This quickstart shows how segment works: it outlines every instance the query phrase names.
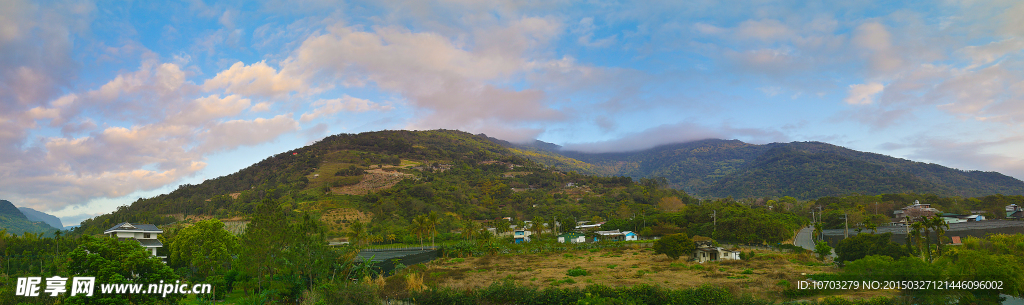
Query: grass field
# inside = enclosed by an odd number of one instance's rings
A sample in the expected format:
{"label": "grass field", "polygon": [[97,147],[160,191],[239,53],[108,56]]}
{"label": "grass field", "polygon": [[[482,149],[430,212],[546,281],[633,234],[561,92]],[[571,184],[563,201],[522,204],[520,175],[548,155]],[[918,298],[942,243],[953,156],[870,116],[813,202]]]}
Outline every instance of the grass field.
{"label": "grass field", "polygon": [[[507,255],[461,258],[438,259],[423,267],[424,285],[462,289],[479,289],[498,281],[510,279],[524,285],[541,288],[550,287],[583,287],[594,284],[616,287],[633,286],[641,284],[655,285],[673,289],[692,288],[707,284],[728,289],[735,295],[749,295],[762,299],[781,299],[783,289],[795,287],[797,281],[806,279],[808,274],[837,271],[830,266],[824,266],[807,254],[795,254],[759,249],[752,260],[744,260],[711,262],[702,264],[671,259],[663,255],[655,255],[649,248],[627,249],[597,249],[555,254]],[[880,296],[892,296],[893,292],[877,291],[851,291],[841,296],[858,299]]]}

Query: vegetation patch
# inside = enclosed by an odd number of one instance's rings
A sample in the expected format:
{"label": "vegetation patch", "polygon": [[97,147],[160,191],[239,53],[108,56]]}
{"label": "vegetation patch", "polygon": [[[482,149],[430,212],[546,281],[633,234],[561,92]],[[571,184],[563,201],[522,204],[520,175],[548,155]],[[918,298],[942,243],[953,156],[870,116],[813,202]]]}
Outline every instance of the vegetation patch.
{"label": "vegetation patch", "polygon": [[589,274],[588,271],[580,267],[574,267],[576,268],[569,269],[566,273],[566,275],[571,276],[586,276]]}

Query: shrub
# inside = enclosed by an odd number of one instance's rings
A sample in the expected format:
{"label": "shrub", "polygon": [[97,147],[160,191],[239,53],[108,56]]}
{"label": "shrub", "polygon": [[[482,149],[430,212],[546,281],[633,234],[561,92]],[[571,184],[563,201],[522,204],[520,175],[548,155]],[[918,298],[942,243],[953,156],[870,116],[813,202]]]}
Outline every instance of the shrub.
{"label": "shrub", "polygon": [[742,274],[753,274],[753,273],[752,269],[745,269],[745,270],[740,273]]}
{"label": "shrub", "polygon": [[587,276],[588,272],[580,267],[574,267],[576,268],[569,269],[566,274],[569,276]]}
{"label": "shrub", "polygon": [[751,260],[756,256],[755,251],[754,253],[752,249],[751,251],[745,252],[740,252],[740,259],[743,260]]}

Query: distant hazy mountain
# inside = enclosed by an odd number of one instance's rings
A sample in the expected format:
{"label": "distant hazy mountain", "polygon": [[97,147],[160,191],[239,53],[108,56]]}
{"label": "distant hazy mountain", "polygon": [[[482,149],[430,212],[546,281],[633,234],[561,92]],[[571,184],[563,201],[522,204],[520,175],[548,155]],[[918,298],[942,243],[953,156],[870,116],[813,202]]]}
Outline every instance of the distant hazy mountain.
{"label": "distant hazy mountain", "polygon": [[61,223],[60,219],[55,216],[41,212],[35,210],[30,208],[24,207],[18,207],[19,210],[26,216],[28,220],[33,221],[41,221],[46,223],[52,227],[57,228],[64,228],[63,224]]}
{"label": "distant hazy mountain", "polygon": [[652,177],[664,177],[670,186],[701,197],[717,197],[792,196],[805,199],[853,194],[908,193],[931,193],[948,196],[983,196],[993,194],[1016,195],[1024,194],[1024,182],[996,172],[967,171],[853,150],[821,142],[774,143],[762,145],[749,144],[741,141],[711,139],[684,143],[672,144],[635,152],[595,154],[560,150],[557,145],[542,142],[523,145],[502,142],[527,157],[547,165],[589,174],[630,176],[635,178]]}
{"label": "distant hazy mountain", "polygon": [[41,221],[35,222],[30,220],[16,207],[10,202],[6,200],[0,200],[0,229],[6,229],[6,232],[10,234],[22,234],[26,232],[49,234],[57,230],[46,223]]}

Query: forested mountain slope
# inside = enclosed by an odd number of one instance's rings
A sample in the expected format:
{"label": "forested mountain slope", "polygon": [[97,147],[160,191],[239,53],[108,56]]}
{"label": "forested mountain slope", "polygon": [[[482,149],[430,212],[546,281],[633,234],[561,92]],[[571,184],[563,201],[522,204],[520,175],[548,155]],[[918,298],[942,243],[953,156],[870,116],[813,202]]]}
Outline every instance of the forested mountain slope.
{"label": "forested mountain slope", "polygon": [[63,229],[64,227],[60,219],[55,216],[38,211],[30,208],[24,207],[18,207],[17,209],[23,213],[28,220],[33,221],[39,221],[44,222],[52,227],[57,228]]}
{"label": "forested mountain slope", "polygon": [[[335,236],[340,236],[352,222],[372,222],[371,231],[384,231],[408,227],[413,217],[435,212],[452,224],[444,228],[455,228],[460,221],[511,217],[518,220],[559,217],[564,222],[588,219],[596,215],[632,215],[633,211],[645,210],[638,205],[653,206],[666,196],[683,205],[694,200],[680,191],[662,187],[655,181],[636,181],[627,177],[589,176],[550,169],[485,136],[447,130],[426,131],[388,131],[334,135],[308,146],[280,153],[233,174],[209,180],[197,185],[184,185],[171,193],[139,200],[112,213],[85,220],[76,232],[92,235],[122,221],[165,224],[193,216],[226,219],[246,219],[261,202],[268,200],[296,213],[314,213],[327,223]],[[410,236],[408,232],[393,232],[397,237]]]}
{"label": "forested mountain slope", "polygon": [[16,207],[10,201],[4,200],[0,200],[0,229],[6,230],[6,233],[19,235],[28,232],[39,234],[39,233],[50,234],[57,230],[43,222],[39,221],[31,221]]}
{"label": "forested mountain slope", "polygon": [[662,177],[667,179],[669,186],[703,197],[715,197],[792,196],[804,199],[812,199],[824,196],[841,196],[850,194],[915,193],[932,193],[944,196],[976,197],[994,194],[1015,195],[1024,194],[1024,182],[996,172],[966,171],[872,153],[856,151],[821,142],[799,142],[756,145],[734,140],[710,139],[685,143],[672,144],[635,152],[593,154],[561,150],[556,146],[540,144],[512,145],[516,149],[524,151],[523,156],[551,166],[588,173],[607,175],[624,175],[632,177]]}

